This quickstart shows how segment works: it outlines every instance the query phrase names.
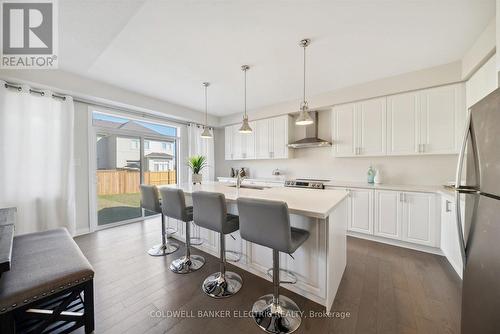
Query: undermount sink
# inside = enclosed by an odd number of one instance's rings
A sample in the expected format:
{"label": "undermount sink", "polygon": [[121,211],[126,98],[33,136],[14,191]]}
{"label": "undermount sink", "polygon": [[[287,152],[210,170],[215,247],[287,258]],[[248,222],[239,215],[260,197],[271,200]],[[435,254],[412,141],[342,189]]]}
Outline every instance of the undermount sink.
{"label": "undermount sink", "polygon": [[[270,187],[263,186],[251,185],[240,185],[240,188],[253,189],[258,190],[262,190],[270,188]],[[228,186],[231,187],[236,188],[236,185],[234,184]]]}

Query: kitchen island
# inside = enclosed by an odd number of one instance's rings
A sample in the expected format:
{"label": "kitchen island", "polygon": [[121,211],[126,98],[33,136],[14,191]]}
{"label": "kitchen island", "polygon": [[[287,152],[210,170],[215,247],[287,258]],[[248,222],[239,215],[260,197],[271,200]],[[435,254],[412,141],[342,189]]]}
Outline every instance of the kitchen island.
{"label": "kitchen island", "polygon": [[[291,271],[297,276],[297,283],[292,285],[286,283],[283,287],[299,294],[324,306],[328,313],[332,305],[346,265],[346,234],[348,217],[347,192],[338,190],[305,189],[281,187],[243,188],[238,189],[233,186],[216,182],[208,182],[200,185],[184,184],[165,186],[182,189],[185,193],[188,206],[191,201],[191,194],[196,191],[206,191],[223,193],[228,203],[228,212],[237,214],[236,201],[238,197],[244,197],[282,201],[286,202],[289,208],[292,226],[308,230],[310,234],[309,239],[291,256],[281,253],[280,258],[281,268]],[[226,237],[226,249],[241,254],[239,261],[232,264],[266,279],[271,280],[266,271],[272,267],[272,250],[243,240],[238,231]],[[195,226],[190,235],[201,237],[204,241],[203,245],[193,246],[218,257],[219,252],[219,237],[217,233]],[[184,223],[168,218],[168,226],[179,231],[173,237],[183,241],[185,236]],[[287,280],[284,273],[281,280]]]}

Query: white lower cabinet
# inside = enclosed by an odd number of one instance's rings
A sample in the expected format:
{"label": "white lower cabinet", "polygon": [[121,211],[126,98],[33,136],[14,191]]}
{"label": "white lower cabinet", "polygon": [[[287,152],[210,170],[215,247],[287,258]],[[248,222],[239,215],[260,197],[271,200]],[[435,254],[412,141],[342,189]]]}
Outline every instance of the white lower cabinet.
{"label": "white lower cabinet", "polygon": [[402,193],[403,209],[402,240],[409,242],[433,247],[438,246],[437,239],[438,230],[436,204],[436,197],[434,194],[422,193],[408,193]]}
{"label": "white lower cabinet", "polygon": [[373,197],[374,191],[366,189],[349,189],[349,198],[348,203],[349,211],[348,215],[349,223],[349,230],[362,233],[373,234]]}
{"label": "white lower cabinet", "polygon": [[459,236],[454,198],[450,196],[443,196],[441,200],[441,249],[448,260],[459,276],[462,277],[463,270],[463,266],[459,240]]}
{"label": "white lower cabinet", "polygon": [[395,239],[401,239],[401,227],[403,208],[400,199],[400,193],[395,191],[375,191],[375,222],[374,235]]}
{"label": "white lower cabinet", "polygon": [[438,196],[432,193],[406,192],[383,190],[359,189],[346,189],[349,193],[348,204],[349,208],[348,227],[349,231],[421,245],[432,247],[440,247],[440,219],[438,211]]}

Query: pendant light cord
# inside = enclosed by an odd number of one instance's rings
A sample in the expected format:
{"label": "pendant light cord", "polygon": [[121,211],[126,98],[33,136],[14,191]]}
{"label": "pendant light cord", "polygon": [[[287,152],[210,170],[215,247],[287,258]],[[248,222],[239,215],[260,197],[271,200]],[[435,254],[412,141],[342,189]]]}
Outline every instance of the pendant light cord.
{"label": "pendant light cord", "polygon": [[209,125],[208,124],[208,119],[207,115],[208,117],[207,104],[207,85],[205,85],[205,126]]}
{"label": "pendant light cord", "polygon": [[303,49],[303,104],[307,103],[306,102],[306,46],[304,46]]}
{"label": "pendant light cord", "polygon": [[244,73],[244,105],[245,119],[247,116],[247,71],[245,68]]}

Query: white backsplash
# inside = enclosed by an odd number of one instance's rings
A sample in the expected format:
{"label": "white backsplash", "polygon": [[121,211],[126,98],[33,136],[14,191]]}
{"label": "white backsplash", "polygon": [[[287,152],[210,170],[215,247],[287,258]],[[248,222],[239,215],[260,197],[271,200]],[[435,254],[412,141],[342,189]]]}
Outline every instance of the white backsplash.
{"label": "white backsplash", "polygon": [[215,158],[216,162],[215,176],[229,176],[231,167],[248,167],[251,178],[270,178],[274,169],[278,168],[286,178],[309,177],[326,178],[344,181],[366,182],[368,168],[371,165],[382,172],[383,183],[400,184],[431,185],[441,185],[453,180],[456,166],[457,155],[408,156],[384,157],[334,158],[330,147],[312,148],[295,150],[293,159],[279,160],[260,160],[224,161],[224,130],[217,129],[216,136]]}

